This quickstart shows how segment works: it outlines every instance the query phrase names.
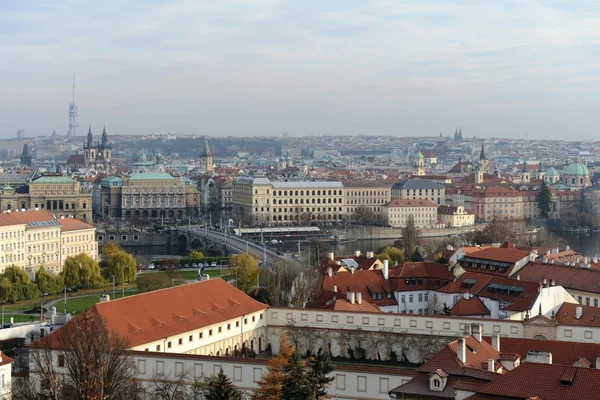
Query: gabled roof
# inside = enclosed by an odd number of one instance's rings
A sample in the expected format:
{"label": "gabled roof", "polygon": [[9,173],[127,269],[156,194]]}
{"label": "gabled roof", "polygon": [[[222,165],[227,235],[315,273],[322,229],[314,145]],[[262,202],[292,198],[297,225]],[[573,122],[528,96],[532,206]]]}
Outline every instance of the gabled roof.
{"label": "gabled roof", "polygon": [[4,212],[0,213],[0,226],[20,225],[22,224],[34,226],[36,223],[43,222],[51,222],[56,221],[54,217],[45,210],[26,210],[23,212],[14,210],[10,212]]}
{"label": "gabled roof", "polygon": [[[170,336],[181,335],[187,332],[266,309],[267,305],[260,303],[221,279],[216,278],[205,281],[139,294],[124,298],[96,304],[84,312],[97,314],[104,318],[108,328],[117,332],[129,342],[130,347],[134,347],[160,340]],[[60,335],[61,329],[58,329],[50,338],[55,335]]]}
{"label": "gabled roof", "polygon": [[424,207],[437,208],[437,205],[431,201],[427,200],[409,199],[395,199],[384,205],[384,207],[393,208],[398,207],[407,208],[420,207]]}
{"label": "gabled roof", "polygon": [[[570,303],[564,302],[555,314],[555,321],[560,324],[582,326],[600,327],[600,308],[592,306],[588,306],[575,303]],[[581,308],[582,312],[580,318],[577,318],[577,308]]]}
{"label": "gabled roof", "polygon": [[393,189],[404,190],[433,189],[431,190],[438,189],[442,189],[445,187],[440,184],[427,179],[405,179],[407,180],[402,180],[398,182],[392,186]]}
{"label": "gabled roof", "polygon": [[477,389],[479,393],[514,399],[529,399],[537,397],[546,400],[566,400],[597,399],[600,392],[600,370],[552,364],[532,363],[525,363],[503,375],[498,376],[495,380]]}
{"label": "gabled roof", "polygon": [[477,316],[490,315],[490,311],[481,300],[478,296],[473,296],[468,299],[462,296],[457,303],[452,307],[451,312],[452,316]]}
{"label": "gabled roof", "polygon": [[[337,273],[332,276],[324,275],[322,290],[331,290],[336,285],[338,293],[346,294],[347,292],[362,293],[363,299],[369,299],[369,301],[378,306],[397,305],[397,301],[393,295],[387,299],[387,294],[392,292],[390,280],[384,278],[381,270],[358,270],[353,273],[345,271]],[[382,294],[382,299],[372,299],[372,294]]]}

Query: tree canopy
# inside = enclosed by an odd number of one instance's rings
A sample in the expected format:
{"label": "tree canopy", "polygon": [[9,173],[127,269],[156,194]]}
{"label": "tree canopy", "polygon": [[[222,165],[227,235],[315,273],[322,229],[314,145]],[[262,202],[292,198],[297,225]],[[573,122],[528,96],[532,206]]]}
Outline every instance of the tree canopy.
{"label": "tree canopy", "polygon": [[187,258],[191,262],[197,262],[202,260],[205,258],[204,254],[200,251],[196,250],[192,250],[194,251],[191,251]]}
{"label": "tree canopy", "polygon": [[388,246],[383,249],[378,255],[377,253],[377,258],[381,261],[388,260],[390,264],[394,264],[397,262],[400,266],[405,260],[405,256],[403,252],[399,248]]}
{"label": "tree canopy", "polygon": [[280,338],[279,353],[269,359],[266,373],[258,383],[258,387],[253,392],[251,398],[253,400],[277,400],[281,399],[282,393],[282,383],[284,379],[283,368],[287,365],[294,350],[293,346],[290,345],[285,335]]}
{"label": "tree canopy", "polygon": [[224,373],[222,369],[220,369],[219,373],[215,376],[208,379],[206,383],[206,391],[205,395],[206,400],[242,400],[242,393],[236,388],[228,377]]}
{"label": "tree canopy", "polygon": [[235,276],[237,288],[245,292],[247,292],[256,287],[260,270],[258,266],[258,259],[246,253],[241,253],[230,257],[229,272],[233,278]]}
{"label": "tree canopy", "polygon": [[64,279],[64,284],[70,287],[82,287],[84,288],[99,287],[103,285],[104,281],[100,273],[99,263],[86,254],[83,253],[75,256],[69,257],[65,260],[62,274]]}

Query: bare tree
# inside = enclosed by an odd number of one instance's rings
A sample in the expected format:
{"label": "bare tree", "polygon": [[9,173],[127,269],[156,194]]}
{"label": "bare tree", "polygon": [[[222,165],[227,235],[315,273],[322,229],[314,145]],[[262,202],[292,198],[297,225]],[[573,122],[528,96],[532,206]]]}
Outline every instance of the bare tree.
{"label": "bare tree", "polygon": [[309,266],[310,267],[305,267],[299,268],[297,276],[292,285],[291,292],[292,296],[291,301],[292,306],[298,308],[305,308],[307,304],[314,300],[321,290],[321,280],[318,272]]}
{"label": "bare tree", "polygon": [[438,315],[442,314],[443,306],[437,294],[433,294],[433,296],[430,296],[426,310],[427,314],[434,315]]}
{"label": "bare tree", "polygon": [[[67,400],[76,399],[86,400],[107,399],[137,399],[139,395],[138,386],[135,381],[136,369],[127,351],[127,343],[115,332],[110,332],[101,316],[90,313],[83,313],[52,334],[34,343],[31,347],[32,372],[36,375],[41,384],[41,394],[39,390],[36,399],[42,398]],[[17,386],[20,398],[30,399],[32,381]]]}
{"label": "bare tree", "polygon": [[261,270],[260,281],[268,291],[269,299],[269,305],[277,307],[285,307],[289,306],[291,299],[291,294],[294,281],[298,275],[298,269],[296,265],[289,261],[282,261],[273,265],[270,270]]}
{"label": "bare tree", "polygon": [[[190,371],[185,371],[187,372],[171,377],[171,374],[165,375],[159,375],[155,376],[152,382],[152,387],[151,392],[156,400],[177,400],[186,399],[191,394],[192,388],[187,381],[190,375]],[[200,396],[195,398],[201,398]]]}

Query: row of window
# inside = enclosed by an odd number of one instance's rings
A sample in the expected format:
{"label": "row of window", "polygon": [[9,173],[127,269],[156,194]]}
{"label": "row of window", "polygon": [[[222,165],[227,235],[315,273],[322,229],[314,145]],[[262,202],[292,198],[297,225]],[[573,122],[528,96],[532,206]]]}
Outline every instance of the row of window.
{"label": "row of window", "polygon": [[[221,326],[217,327],[217,333],[220,334],[222,333],[225,326],[227,331],[231,331],[232,327],[231,323]],[[173,340],[166,341],[166,349],[173,349]],[[178,346],[182,346],[184,342],[184,337],[179,337],[177,341]],[[194,340],[194,335],[188,335],[187,339],[187,343],[192,343]],[[204,337],[204,332],[198,332],[198,340],[202,340]],[[208,329],[208,337],[212,337],[215,329]],[[161,344],[156,344],[155,348],[157,352],[161,352]],[[240,322],[239,320],[235,322],[235,328],[240,328]],[[256,316],[252,316],[250,321],[255,322],[256,320]],[[244,325],[247,325],[248,321],[248,318],[244,318]],[[263,320],[263,315],[262,313],[259,315],[259,319]],[[144,351],[150,351],[150,348],[145,348]]]}
{"label": "row of window", "polygon": [[[425,292],[427,293],[419,293],[418,296],[418,302],[428,302],[429,300],[429,293]],[[408,302],[413,304],[414,300],[414,294],[409,294],[408,297]],[[406,295],[402,294],[400,297],[401,299],[401,303],[406,303]]]}

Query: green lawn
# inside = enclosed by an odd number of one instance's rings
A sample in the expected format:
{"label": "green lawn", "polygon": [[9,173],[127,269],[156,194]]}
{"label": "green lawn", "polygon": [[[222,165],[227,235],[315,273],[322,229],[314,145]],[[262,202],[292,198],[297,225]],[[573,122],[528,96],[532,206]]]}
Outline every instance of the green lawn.
{"label": "green lawn", "polygon": [[[171,274],[172,279],[197,280],[198,276],[198,270],[187,270],[185,271],[176,271]],[[218,269],[205,270],[204,274],[208,274],[211,277],[220,277],[222,276],[225,280],[229,279],[228,269],[223,268],[222,272]],[[158,271],[154,272],[144,272],[146,273],[157,274],[161,274],[166,275],[167,273],[163,271]]]}
{"label": "green lawn", "polygon": [[[100,293],[92,295],[74,298],[67,298],[67,313],[74,313],[78,314],[82,312],[91,306],[100,301]],[[119,287],[115,291],[115,298],[112,297],[112,287],[111,290],[107,290],[106,293],[110,295],[111,299],[118,299],[122,297],[122,292]],[[54,305],[57,309],[57,312],[63,312],[63,302],[61,301]],[[137,293],[137,290],[133,289],[134,290],[130,289],[125,291],[125,297],[130,296]]]}
{"label": "green lawn", "polygon": [[36,315],[30,314],[31,315],[23,314],[6,314],[5,312],[4,319],[5,324],[10,322],[10,318],[13,317],[13,319],[14,323],[25,322],[30,322],[32,317],[34,322],[35,321],[39,321],[39,315],[35,314]]}

